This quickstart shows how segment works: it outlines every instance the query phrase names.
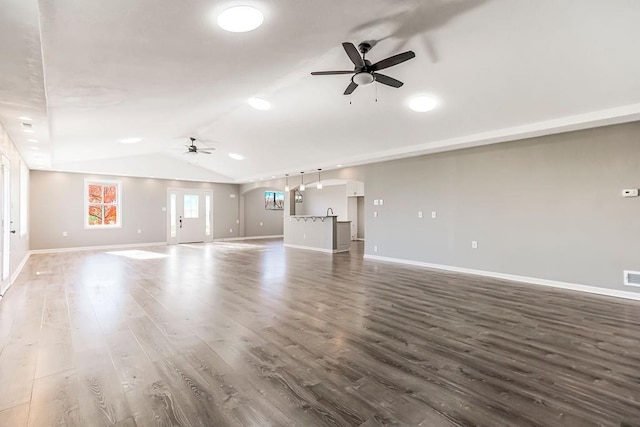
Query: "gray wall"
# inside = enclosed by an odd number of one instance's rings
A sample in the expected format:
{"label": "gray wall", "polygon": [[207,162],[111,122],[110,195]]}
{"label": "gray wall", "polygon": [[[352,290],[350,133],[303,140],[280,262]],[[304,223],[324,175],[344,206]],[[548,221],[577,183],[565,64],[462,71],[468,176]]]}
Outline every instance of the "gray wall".
{"label": "gray wall", "polygon": [[[323,179],[339,178],[364,181],[366,189],[365,210],[366,254],[532,277],[634,292],[640,289],[623,285],[623,270],[640,271],[640,198],[621,198],[622,188],[640,188],[640,122],[635,122],[406,159],[323,172]],[[373,206],[373,199],[384,199],[384,206]],[[471,249],[471,240],[478,241],[479,249]],[[437,219],[431,219],[431,211],[437,211]],[[418,219],[418,210],[424,211],[423,219]],[[242,185],[245,192],[252,185]]]}
{"label": "gray wall", "polygon": [[[371,165],[367,182],[366,225],[366,253],[373,254],[374,245],[379,246],[376,255],[625,290],[640,291],[623,285],[623,269],[640,270],[640,198],[625,199],[621,197],[622,188],[640,188],[640,122],[562,134],[503,144]],[[384,206],[373,206],[373,200],[384,198]],[[478,249],[471,249],[471,240],[478,240]],[[424,219],[418,219],[418,210],[424,210]],[[437,211],[437,219],[431,219],[430,211]]]}
{"label": "gray wall", "polygon": [[308,187],[303,193],[303,203],[296,204],[296,215],[309,215],[324,216],[327,212],[327,208],[332,207],[334,215],[338,216],[338,220],[343,221],[347,221],[347,208],[346,185],[333,185],[331,186],[325,186],[321,189]]}
{"label": "gray wall", "polygon": [[[140,178],[91,175],[61,172],[31,171],[30,178],[30,214],[31,234],[30,239],[31,249],[45,249],[143,243],[166,242],[167,212],[163,212],[162,208],[167,206],[167,188],[200,188],[213,190],[213,230],[214,238],[230,238],[239,236],[238,186],[234,184],[219,184]],[[118,180],[122,182],[122,228],[84,230],[84,178]],[[67,237],[61,236],[64,231],[68,233]],[[138,228],[142,230],[142,234],[137,233]]]}
{"label": "gray wall", "polygon": [[358,196],[357,199],[358,225],[357,223],[357,239],[365,239],[365,198],[362,196]]}
{"label": "gray wall", "polygon": [[260,188],[252,190],[244,194],[244,236],[251,237],[281,235],[283,234],[283,216],[284,210],[269,210],[265,209],[265,191],[284,191],[281,189],[271,187],[269,188]]}

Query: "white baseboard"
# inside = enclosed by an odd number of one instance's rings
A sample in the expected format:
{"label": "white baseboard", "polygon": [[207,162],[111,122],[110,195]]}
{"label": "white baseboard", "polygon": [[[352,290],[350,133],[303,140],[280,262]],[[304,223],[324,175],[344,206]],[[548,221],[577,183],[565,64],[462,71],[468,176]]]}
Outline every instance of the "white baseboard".
{"label": "white baseboard", "polygon": [[22,260],[17,267],[15,271],[11,274],[10,284],[13,284],[21,272],[31,255],[31,251],[28,251],[25,255]]}
{"label": "white baseboard", "polygon": [[507,280],[517,282],[551,287],[570,290],[634,300],[640,300],[640,293],[617,290],[572,283],[508,274],[444,265],[381,256],[365,254],[363,258],[372,260],[395,263],[448,271],[470,274]]}
{"label": "white baseboard", "polygon": [[283,238],[283,235],[267,235],[265,236],[252,236],[242,237],[220,238],[212,240],[215,242],[228,241],[240,241],[249,240],[266,239]]}
{"label": "white baseboard", "polygon": [[333,254],[333,253],[337,253],[337,250],[326,249],[324,248],[313,247],[298,245],[288,244],[286,243],[282,246],[295,249],[300,249],[314,251]]}
{"label": "white baseboard", "polygon": [[59,253],[66,252],[89,251],[123,248],[150,247],[153,246],[166,246],[168,242],[153,242],[151,243],[143,243],[125,244],[113,245],[93,246],[81,247],[61,248],[43,249],[31,250],[29,254],[38,254]]}

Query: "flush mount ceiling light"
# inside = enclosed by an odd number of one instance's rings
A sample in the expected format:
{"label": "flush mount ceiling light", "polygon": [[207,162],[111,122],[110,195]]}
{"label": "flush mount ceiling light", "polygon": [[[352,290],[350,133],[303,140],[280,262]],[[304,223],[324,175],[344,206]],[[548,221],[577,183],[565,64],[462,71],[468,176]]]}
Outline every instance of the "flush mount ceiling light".
{"label": "flush mount ceiling light", "polygon": [[228,153],[229,157],[236,160],[242,160],[245,158],[241,155],[236,153]]}
{"label": "flush mount ceiling light", "polygon": [[21,117],[17,117],[21,120],[28,121],[32,121],[32,118],[25,116],[19,116]]}
{"label": "flush mount ceiling light", "polygon": [[31,129],[24,129],[24,132],[29,133],[35,133],[35,131]]}
{"label": "flush mount ceiling light", "polygon": [[26,141],[34,143],[40,142],[38,140],[34,139],[29,139]]}
{"label": "flush mount ceiling light", "polygon": [[246,6],[235,6],[225,10],[218,16],[217,21],[218,25],[223,29],[230,32],[249,32],[261,26],[264,20],[263,14],[258,10],[252,7]]}
{"label": "flush mount ceiling light", "polygon": [[125,144],[129,144],[141,142],[142,138],[136,137],[131,137],[129,138],[125,138],[120,140],[119,142]]}
{"label": "flush mount ceiling light", "polygon": [[271,104],[267,101],[261,98],[253,97],[247,100],[248,104],[254,108],[260,110],[265,111],[270,109],[271,108]]}
{"label": "flush mount ceiling light", "polygon": [[432,97],[428,96],[415,96],[409,100],[409,106],[413,111],[420,112],[427,112],[432,110],[436,107],[438,103],[436,99]]}

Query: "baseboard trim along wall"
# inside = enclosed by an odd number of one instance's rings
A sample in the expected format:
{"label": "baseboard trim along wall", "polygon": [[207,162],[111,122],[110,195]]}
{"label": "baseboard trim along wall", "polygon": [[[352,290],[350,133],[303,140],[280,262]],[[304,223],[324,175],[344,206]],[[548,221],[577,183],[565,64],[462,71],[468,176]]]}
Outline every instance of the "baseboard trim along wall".
{"label": "baseboard trim along wall", "polygon": [[31,255],[31,251],[28,251],[11,276],[10,283],[11,284],[13,284],[21,272]]}
{"label": "baseboard trim along wall", "polygon": [[621,298],[633,300],[640,300],[640,293],[616,290],[579,284],[516,275],[486,271],[453,266],[436,264],[381,256],[364,254],[364,258],[371,260],[402,264],[441,270],[470,274],[507,280],[517,282],[551,287],[584,292],[601,295]]}
{"label": "baseboard trim along wall", "polygon": [[150,243],[124,244],[114,245],[93,246],[81,247],[61,248],[43,249],[31,250],[29,254],[45,254],[52,253],[73,252],[82,251],[103,250],[107,249],[128,248],[144,247],[159,246],[165,246],[168,244],[165,242],[152,242]]}
{"label": "baseboard trim along wall", "polygon": [[336,250],[326,249],[322,248],[305,246],[300,245],[286,244],[285,242],[284,247],[298,249],[308,250],[326,253],[327,253],[331,254],[339,252]]}
{"label": "baseboard trim along wall", "polygon": [[264,236],[250,236],[242,237],[220,238],[212,240],[215,242],[230,241],[256,240],[261,239],[283,238],[283,235],[268,235]]}

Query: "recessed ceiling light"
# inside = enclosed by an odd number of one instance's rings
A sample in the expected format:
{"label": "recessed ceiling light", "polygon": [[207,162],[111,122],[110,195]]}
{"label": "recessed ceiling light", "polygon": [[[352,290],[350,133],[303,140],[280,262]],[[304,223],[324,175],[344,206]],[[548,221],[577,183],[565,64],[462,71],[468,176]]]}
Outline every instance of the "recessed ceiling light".
{"label": "recessed ceiling light", "polygon": [[29,133],[35,133],[35,131],[31,129],[24,129],[24,132]]}
{"label": "recessed ceiling light", "polygon": [[409,102],[409,107],[413,110],[417,112],[427,112],[432,110],[436,107],[438,103],[436,99],[432,97],[428,96],[416,96],[411,98]]}
{"label": "recessed ceiling light", "polygon": [[40,148],[38,147],[33,146],[29,148],[33,149],[31,150],[40,150]]}
{"label": "recessed ceiling light", "polygon": [[38,143],[39,141],[35,139],[29,139],[26,141],[34,143]]}
{"label": "recessed ceiling light", "polygon": [[339,168],[343,166],[342,164],[338,164],[338,165],[335,166]]}
{"label": "recessed ceiling light", "polygon": [[121,143],[128,144],[140,142],[142,139],[143,138],[135,137],[131,137],[129,138],[125,138],[120,140]]}
{"label": "recessed ceiling light", "polygon": [[225,10],[218,16],[217,21],[218,25],[223,29],[230,32],[249,32],[261,26],[264,20],[263,14],[258,10],[252,7],[246,6],[235,6]]}
{"label": "recessed ceiling light", "polygon": [[249,105],[256,109],[266,111],[264,110],[268,110],[271,108],[271,104],[267,101],[261,98],[253,97],[254,98],[249,98],[247,102],[249,103]]}
{"label": "recessed ceiling light", "polygon": [[19,116],[21,117],[17,117],[21,120],[28,121],[32,121],[32,118],[25,116]]}
{"label": "recessed ceiling light", "polygon": [[242,155],[234,153],[229,153],[229,157],[236,160],[242,160],[245,158]]}

